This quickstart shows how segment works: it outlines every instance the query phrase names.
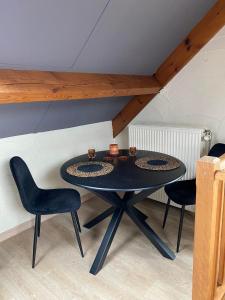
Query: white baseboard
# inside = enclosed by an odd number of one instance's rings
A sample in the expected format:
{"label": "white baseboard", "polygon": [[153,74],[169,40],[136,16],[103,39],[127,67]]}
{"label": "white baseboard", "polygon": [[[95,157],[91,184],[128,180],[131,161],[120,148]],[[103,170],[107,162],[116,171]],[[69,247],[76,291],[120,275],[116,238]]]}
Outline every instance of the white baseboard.
{"label": "white baseboard", "polygon": [[[16,226],[16,227],[10,229],[4,232],[0,233],[0,242],[1,242],[18,234],[30,228],[34,227],[34,216],[32,219]],[[90,193],[84,194],[86,195],[81,196],[81,202],[83,203],[88,200],[94,197],[94,195]],[[43,223],[56,215],[43,215],[41,219],[42,221]]]}

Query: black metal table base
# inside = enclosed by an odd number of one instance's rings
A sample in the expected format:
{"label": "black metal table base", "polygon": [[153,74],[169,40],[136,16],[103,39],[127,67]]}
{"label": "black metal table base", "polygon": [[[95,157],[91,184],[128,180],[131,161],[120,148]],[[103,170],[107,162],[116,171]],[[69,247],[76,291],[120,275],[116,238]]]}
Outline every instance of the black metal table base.
{"label": "black metal table base", "polygon": [[94,261],[90,270],[91,274],[95,275],[101,270],[114,237],[122,218],[124,211],[138,227],[141,231],[151,242],[158,250],[163,256],[171,260],[175,259],[175,255],[166,245],[153,230],[144,220],[148,217],[133,205],[144,199],[149,195],[156,191],[158,189],[150,190],[145,190],[136,194],[133,192],[126,192],[122,199],[116,192],[94,191],[98,196],[112,205],[111,207],[83,226],[87,228],[91,228],[111,215],[113,215],[111,219],[98,251]]}
{"label": "black metal table base", "polygon": [[[116,208],[112,206],[96,217],[87,223],[83,225],[85,228],[89,229],[93,227],[98,224],[111,215],[112,215]],[[139,215],[139,217],[143,219],[143,220],[147,219],[147,216],[145,214],[135,207],[134,208],[135,212]]]}

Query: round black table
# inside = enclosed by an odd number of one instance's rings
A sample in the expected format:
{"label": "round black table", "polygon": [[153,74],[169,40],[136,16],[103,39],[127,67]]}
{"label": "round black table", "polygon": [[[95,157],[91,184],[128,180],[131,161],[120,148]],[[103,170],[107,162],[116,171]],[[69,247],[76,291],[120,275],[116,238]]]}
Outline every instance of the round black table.
{"label": "round black table", "polygon": [[[102,267],[124,212],[126,213],[163,256],[170,259],[174,259],[175,255],[144,220],[148,217],[134,206],[134,205],[164,186],[175,181],[184,175],[186,171],[185,165],[180,160],[180,165],[176,169],[156,171],[141,169],[135,165],[135,160],[141,157],[149,156],[153,152],[139,150],[135,157],[129,156],[127,160],[122,160],[118,158],[114,158],[111,162],[114,167],[113,171],[107,175],[95,177],[79,177],[68,174],[67,168],[75,163],[89,161],[87,154],[76,157],[64,163],[61,169],[61,175],[64,180],[74,185],[82,187],[94,193],[105,201],[111,205],[111,207],[83,226],[87,228],[91,228],[112,214],[112,217],[105,234],[90,271],[94,275],[98,273]],[[104,157],[108,156],[108,151],[101,151],[96,153],[95,161],[104,161]],[[128,150],[120,150],[120,156],[128,156]],[[121,199],[117,192],[126,192]]]}

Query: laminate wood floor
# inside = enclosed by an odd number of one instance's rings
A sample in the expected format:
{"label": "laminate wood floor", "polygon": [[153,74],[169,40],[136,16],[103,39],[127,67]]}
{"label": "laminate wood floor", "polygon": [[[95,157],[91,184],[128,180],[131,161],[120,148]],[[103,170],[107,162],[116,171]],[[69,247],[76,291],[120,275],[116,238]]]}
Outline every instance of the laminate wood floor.
{"label": "laminate wood floor", "polygon": [[[133,223],[125,215],[118,230],[103,268],[96,277],[88,273],[108,223],[109,218],[91,230],[82,229],[81,237],[85,255],[82,260],[78,247],[75,241],[73,227],[71,222],[70,215],[58,215],[42,224],[41,236],[38,242],[36,265],[35,269],[31,269],[33,230],[31,229],[5,241],[0,244],[0,300],[14,299],[23,300],[33,299],[48,300],[59,299],[68,300],[72,299],[81,300],[180,300],[191,299],[192,261],[193,233],[193,216],[189,212],[185,215],[183,235],[180,252],[174,261],[164,259]],[[175,251],[179,216],[179,212],[176,208],[172,208],[169,213],[167,225],[164,232],[161,227],[165,205],[147,199],[137,206],[149,216],[148,221],[159,235],[166,241],[171,248]],[[107,207],[101,200],[94,198],[82,205],[78,215],[82,224],[89,220]]]}

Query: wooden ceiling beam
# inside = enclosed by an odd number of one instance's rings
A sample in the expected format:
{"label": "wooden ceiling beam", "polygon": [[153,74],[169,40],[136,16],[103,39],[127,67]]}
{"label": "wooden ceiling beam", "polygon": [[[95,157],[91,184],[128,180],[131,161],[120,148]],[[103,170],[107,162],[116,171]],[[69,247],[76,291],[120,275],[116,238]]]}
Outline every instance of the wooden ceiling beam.
{"label": "wooden ceiling beam", "polygon": [[78,73],[62,72],[34,71],[5,70],[0,70],[0,104],[24,102],[49,101],[64,100],[86,99],[119,96],[129,96],[133,95],[157,93],[161,88],[157,80],[150,76],[123,75],[107,74]]}
{"label": "wooden ceiling beam", "polygon": [[[189,34],[183,41],[171,54],[160,67],[159,67],[154,76],[161,84],[162,88],[185,66],[202,48],[219,30],[225,26],[225,0],[219,0],[209,11],[205,16],[193,29]],[[136,116],[154,97],[155,95],[150,94],[149,97],[145,95],[141,96],[137,96],[133,97],[117,116],[112,120],[113,132],[114,137],[118,135]]]}
{"label": "wooden ceiling beam", "polygon": [[112,122],[113,130],[113,136],[115,137],[126,127],[129,122],[128,120],[130,120],[131,116],[135,116],[155,97],[155,93],[150,95],[139,95],[132,98],[117,115],[113,120]]}

